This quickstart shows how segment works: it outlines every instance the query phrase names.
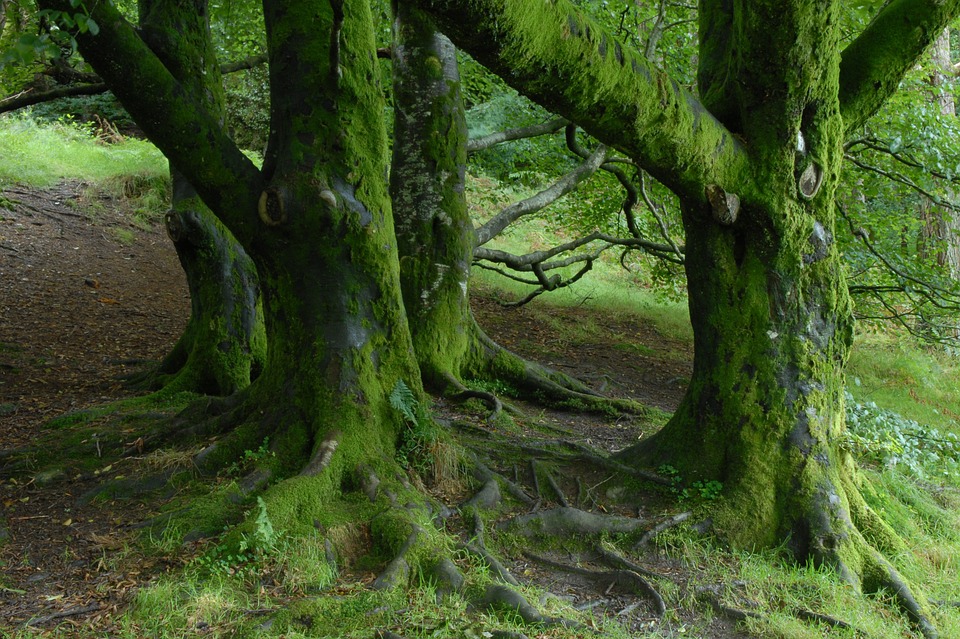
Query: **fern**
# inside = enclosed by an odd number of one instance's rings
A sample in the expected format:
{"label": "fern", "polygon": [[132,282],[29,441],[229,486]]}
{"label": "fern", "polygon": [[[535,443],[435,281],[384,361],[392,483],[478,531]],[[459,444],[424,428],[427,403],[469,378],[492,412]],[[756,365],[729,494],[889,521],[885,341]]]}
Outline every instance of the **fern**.
{"label": "fern", "polygon": [[254,538],[258,546],[265,551],[269,551],[274,549],[277,539],[277,534],[268,515],[265,503],[261,497],[257,497],[259,512],[255,521]]}
{"label": "fern", "polygon": [[403,415],[406,420],[414,426],[419,426],[417,415],[419,408],[419,404],[413,392],[402,380],[398,380],[389,396],[389,400],[392,407]]}

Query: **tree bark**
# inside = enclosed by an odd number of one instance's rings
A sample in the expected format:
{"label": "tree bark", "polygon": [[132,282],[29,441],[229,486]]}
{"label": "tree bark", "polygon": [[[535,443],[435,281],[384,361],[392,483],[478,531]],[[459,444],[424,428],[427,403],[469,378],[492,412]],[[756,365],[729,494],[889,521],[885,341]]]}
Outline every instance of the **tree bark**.
{"label": "tree bark", "polygon": [[[186,390],[215,395],[229,395],[246,387],[262,365],[266,350],[256,270],[246,253],[203,203],[184,176],[172,166],[173,203],[166,217],[166,227],[186,276],[191,298],[191,314],[183,335],[155,372],[147,374],[144,384],[163,388],[168,392]],[[206,0],[194,0],[191,11],[182,11],[178,4],[154,0],[140,0],[140,34],[177,80],[223,125],[227,121],[220,69],[210,36]]]}
{"label": "tree bark", "polygon": [[454,46],[435,30],[430,19],[407,3],[396,3],[394,20],[393,69],[395,118],[390,190],[394,208],[404,303],[424,383],[434,388],[445,389],[451,376],[459,380],[475,335],[469,304],[468,285],[475,235],[465,199],[466,146],[468,137]]}
{"label": "tree bark", "polygon": [[[90,7],[101,32],[77,35],[82,54],[111,86],[139,125],[183,174],[252,258],[259,273],[268,350],[262,373],[244,392],[215,408],[229,411],[211,420],[211,429],[190,426],[196,431],[229,430],[202,458],[205,465],[228,463],[269,438],[276,473],[296,474],[321,452],[324,463],[312,467],[321,482],[309,496],[311,503],[337,498],[343,480],[363,462],[378,466],[390,463],[405,420],[390,405],[389,395],[401,380],[419,396],[419,375],[401,302],[395,238],[386,180],[387,148],[371,14],[365,0],[269,0],[264,3],[271,81],[271,135],[262,171],[248,161],[226,134],[219,119],[155,56],[109,2]],[[49,0],[47,8],[64,9],[70,4]]]}

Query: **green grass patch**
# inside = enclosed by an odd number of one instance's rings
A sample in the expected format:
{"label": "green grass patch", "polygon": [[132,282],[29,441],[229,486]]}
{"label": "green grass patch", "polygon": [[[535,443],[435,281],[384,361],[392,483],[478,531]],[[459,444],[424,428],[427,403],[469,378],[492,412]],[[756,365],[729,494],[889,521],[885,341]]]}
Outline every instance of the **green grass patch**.
{"label": "green grass patch", "polygon": [[960,384],[960,360],[956,354],[919,344],[910,337],[892,331],[859,335],[847,370],[848,390],[860,402],[873,401],[879,406],[922,424],[960,435],[960,393],[956,392]]}
{"label": "green grass patch", "polygon": [[38,124],[27,116],[0,116],[0,188],[14,184],[19,184],[40,188],[48,188],[64,180],[79,180],[99,182],[120,176],[138,175],[149,176],[166,176],[168,172],[167,161],[156,147],[145,141],[130,139],[118,144],[106,145],[98,142],[87,127],[66,121],[55,124]]}

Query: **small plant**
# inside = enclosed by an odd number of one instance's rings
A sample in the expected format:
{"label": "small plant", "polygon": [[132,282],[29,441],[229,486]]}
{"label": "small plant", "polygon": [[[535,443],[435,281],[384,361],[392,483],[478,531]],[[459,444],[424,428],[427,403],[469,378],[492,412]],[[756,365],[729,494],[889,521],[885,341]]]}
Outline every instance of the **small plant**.
{"label": "small plant", "polygon": [[260,446],[254,451],[249,449],[244,451],[240,459],[227,466],[225,470],[226,474],[232,476],[237,476],[247,469],[264,460],[275,455],[269,448],[269,438],[265,438]]}
{"label": "small plant", "polygon": [[696,490],[704,501],[715,501],[721,498],[723,489],[723,485],[721,482],[714,480],[704,482],[702,481],[697,481],[692,484],[692,488]]}
{"label": "small plant", "polygon": [[258,514],[254,522],[255,526],[253,534],[253,538],[258,548],[266,552],[275,550],[278,538],[278,535],[273,526],[270,520],[267,512],[266,505],[262,498],[258,496],[257,499],[259,510]]}
{"label": "small plant", "polygon": [[667,464],[658,467],[657,473],[671,481],[670,492],[677,496],[679,502],[684,502],[694,497],[698,497],[704,501],[717,501],[722,497],[723,483],[715,480],[702,481],[698,480],[688,486],[684,486],[684,481],[677,468]]}
{"label": "small plant", "polygon": [[408,423],[412,424],[414,427],[418,426],[418,421],[417,414],[419,410],[419,403],[411,389],[407,386],[403,380],[398,380],[395,385],[389,396],[389,400],[392,407],[400,413]]}
{"label": "small plant", "polygon": [[423,474],[433,463],[430,453],[437,439],[438,434],[434,422],[428,417],[424,416],[422,406],[415,396],[413,392],[402,380],[398,380],[389,396],[390,405],[401,414],[406,422],[406,426],[403,430],[397,448],[396,457],[404,468],[412,467]]}
{"label": "small plant", "polygon": [[278,552],[280,548],[280,534],[275,530],[267,512],[266,505],[262,498],[257,497],[258,512],[253,522],[253,532],[240,535],[238,540],[225,541],[215,546],[212,550],[197,558],[195,563],[210,574],[221,574],[232,575],[255,572],[265,558]]}

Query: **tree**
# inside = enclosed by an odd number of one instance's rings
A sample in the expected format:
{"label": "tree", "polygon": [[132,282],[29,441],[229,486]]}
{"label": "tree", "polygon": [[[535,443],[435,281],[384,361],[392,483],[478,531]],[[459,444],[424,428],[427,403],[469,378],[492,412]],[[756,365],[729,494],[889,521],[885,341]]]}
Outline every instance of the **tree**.
{"label": "tree", "polygon": [[[469,271],[478,248],[522,214],[542,208],[549,199],[543,196],[538,203],[524,202],[476,230],[468,214],[465,190],[467,135],[455,50],[450,41],[437,32],[429,18],[406,3],[395,6],[394,43],[392,48],[395,120],[390,187],[395,216],[404,303],[424,384],[438,391],[454,390],[462,397],[480,397],[498,407],[498,399],[487,393],[465,391],[464,378],[497,378],[538,393],[554,401],[575,399],[589,408],[615,407],[629,412],[641,412],[646,409],[635,402],[603,398],[575,379],[521,358],[498,345],[477,325],[469,306]],[[582,177],[577,176],[557,192],[571,190]],[[591,174],[600,163],[594,158]]]}
{"label": "tree", "polygon": [[[389,464],[406,421],[391,404],[391,392],[403,386],[414,401],[419,393],[419,377],[401,301],[393,226],[385,179],[386,142],[370,14],[366,2],[279,1],[264,4],[271,80],[271,136],[262,170],[253,165],[229,138],[218,115],[210,112],[193,86],[179,82],[110,3],[100,3],[90,12],[100,31],[76,36],[82,52],[139,123],[252,257],[260,275],[268,353],[261,375],[246,390],[191,412],[181,432],[227,435],[206,450],[201,462],[207,469],[235,459],[244,450],[256,450],[266,438],[275,454],[273,472],[288,475],[303,471],[316,483],[315,490],[289,500],[288,505],[303,499],[317,505],[338,495],[343,481],[357,486],[356,471],[361,464],[376,468]],[[177,4],[177,13],[188,14],[203,9],[198,3]],[[66,11],[66,6],[51,1],[46,7]]]}
{"label": "tree", "polygon": [[[256,269],[243,249],[205,206],[183,174],[173,166],[171,173],[173,188],[172,208],[165,217],[166,227],[186,275],[191,301],[191,314],[184,332],[172,350],[156,369],[142,376],[141,383],[171,391],[186,390],[225,396],[246,388],[263,362],[265,349]],[[207,2],[198,2],[196,12],[180,12],[172,3],[140,0],[140,35],[179,82],[183,84],[223,126],[226,120],[221,72],[208,33]]]}
{"label": "tree", "polygon": [[852,309],[835,243],[834,192],[840,175],[844,136],[865,121],[896,88],[901,77],[959,9],[957,2],[891,1],[840,57],[839,3],[759,2],[746,7],[710,0],[700,3],[698,99],[566,3],[417,0],[452,40],[523,93],[581,126],[597,138],[628,154],[681,198],[686,236],[686,270],[695,344],[694,374],[682,405],[660,433],[619,455],[633,464],[670,463],[687,473],[724,482],[726,499],[715,520],[726,539],[741,547],[770,546],[786,541],[795,555],[835,567],[845,578],[869,591],[889,587],[928,636],[936,635],[925,608],[877,549],[897,549],[896,535],[867,507],[857,487],[855,467],[840,445],[844,424],[843,370],[853,337]]}

